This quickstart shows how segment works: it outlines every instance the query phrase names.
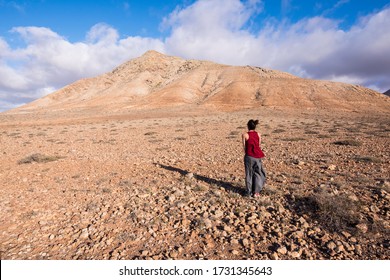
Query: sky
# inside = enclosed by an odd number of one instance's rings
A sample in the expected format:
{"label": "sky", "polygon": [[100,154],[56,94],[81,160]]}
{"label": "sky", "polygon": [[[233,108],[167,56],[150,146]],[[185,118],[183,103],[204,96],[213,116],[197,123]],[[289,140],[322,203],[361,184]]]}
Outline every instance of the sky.
{"label": "sky", "polygon": [[390,1],[372,0],[192,0],[141,1],[137,0],[86,0],[82,1],[64,0],[16,0],[12,1],[0,0],[0,113],[33,101],[82,78],[93,77],[110,71],[117,66],[150,50],[189,59],[207,60],[230,65],[249,65],[284,71],[305,78],[336,81],[362,85],[383,93],[390,88]]}

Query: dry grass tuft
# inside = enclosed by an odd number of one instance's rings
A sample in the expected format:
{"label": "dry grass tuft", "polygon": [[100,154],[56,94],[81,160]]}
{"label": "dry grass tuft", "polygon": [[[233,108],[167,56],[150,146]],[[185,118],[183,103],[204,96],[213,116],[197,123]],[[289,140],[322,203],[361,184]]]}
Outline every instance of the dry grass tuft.
{"label": "dry grass tuft", "polygon": [[333,144],[337,145],[346,146],[361,146],[361,143],[359,141],[351,139],[347,139],[349,140],[342,140],[333,142]]}
{"label": "dry grass tuft", "polygon": [[359,214],[361,206],[344,195],[338,195],[338,196],[322,191],[311,195],[298,198],[298,207],[300,211],[306,212],[312,216],[312,218],[316,220],[331,232],[337,232],[346,231],[355,232],[356,230],[355,226],[359,223]]}
{"label": "dry grass tuft", "polygon": [[370,163],[380,163],[382,162],[381,159],[377,158],[378,157],[366,156],[360,156],[355,158],[355,161],[359,162]]}
{"label": "dry grass tuft", "polygon": [[34,162],[39,163],[44,163],[56,161],[63,158],[64,157],[58,156],[49,156],[38,153],[34,154],[33,154],[25,158],[18,161],[18,164],[29,164]]}

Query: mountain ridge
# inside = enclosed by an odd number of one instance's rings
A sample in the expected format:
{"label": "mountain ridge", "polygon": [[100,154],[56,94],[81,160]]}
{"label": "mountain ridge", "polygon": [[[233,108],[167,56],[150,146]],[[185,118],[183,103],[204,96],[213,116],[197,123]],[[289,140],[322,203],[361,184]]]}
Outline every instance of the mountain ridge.
{"label": "mountain ridge", "polygon": [[149,110],[179,106],[205,107],[217,111],[236,110],[266,106],[271,107],[286,107],[296,109],[308,108],[315,109],[344,110],[386,110],[389,104],[388,100],[381,98],[381,94],[373,90],[360,86],[336,82],[305,79],[280,71],[251,66],[234,66],[215,63],[210,61],[196,60],[187,60],[179,57],[165,55],[155,51],[148,51],[141,56],[128,61],[115,68],[111,71],[95,77],[82,79],[60,89],[46,96],[11,111],[11,113],[28,113],[48,110],[53,111],[69,111],[73,110],[123,112],[140,109]]}

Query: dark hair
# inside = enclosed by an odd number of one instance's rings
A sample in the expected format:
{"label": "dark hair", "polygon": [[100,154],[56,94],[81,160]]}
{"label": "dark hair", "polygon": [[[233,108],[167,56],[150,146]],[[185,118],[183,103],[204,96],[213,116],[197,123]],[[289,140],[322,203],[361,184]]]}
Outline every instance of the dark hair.
{"label": "dark hair", "polygon": [[252,120],[249,120],[247,124],[248,130],[252,130],[256,129],[256,125],[257,126],[259,122],[260,121],[256,120],[250,119]]}

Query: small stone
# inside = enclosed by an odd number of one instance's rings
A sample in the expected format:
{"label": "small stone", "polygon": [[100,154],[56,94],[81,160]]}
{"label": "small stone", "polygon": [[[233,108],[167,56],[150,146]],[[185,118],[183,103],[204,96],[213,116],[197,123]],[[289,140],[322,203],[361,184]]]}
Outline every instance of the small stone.
{"label": "small stone", "polygon": [[185,227],[189,226],[191,222],[189,222],[191,221],[186,218],[183,218],[182,222],[182,226]]}
{"label": "small stone", "polygon": [[368,228],[366,224],[362,223],[361,223],[357,225],[356,224],[356,228],[362,233],[366,233],[368,230]]}
{"label": "small stone", "polygon": [[355,250],[355,249],[354,245],[350,245],[349,243],[343,243],[345,249],[350,252]]}
{"label": "small stone", "polygon": [[244,245],[246,248],[249,244],[249,240],[246,238],[242,240],[243,247]]}
{"label": "small stone", "polygon": [[237,239],[234,238],[230,240],[230,244],[232,245],[236,245],[240,243],[239,242]]}
{"label": "small stone", "polygon": [[308,228],[310,227],[306,220],[302,217],[300,217],[300,219],[298,221],[301,225],[302,228]]}
{"label": "small stone", "polygon": [[232,228],[230,226],[226,225],[223,227],[224,232],[225,231],[228,232],[228,233],[232,231]]}
{"label": "small stone", "polygon": [[141,251],[141,256],[144,256],[145,257],[149,255],[149,251],[148,250],[145,250]]}
{"label": "small stone", "polygon": [[338,245],[335,250],[337,253],[341,253],[345,251],[344,246],[342,245]]}
{"label": "small stone", "polygon": [[306,219],[305,221],[304,217],[300,217],[298,221],[302,224],[306,223]]}
{"label": "small stone", "polygon": [[277,208],[278,212],[281,214],[283,214],[285,212],[285,208],[281,205],[280,204]]}
{"label": "small stone", "polygon": [[231,252],[233,255],[237,255],[240,253],[236,250],[232,250]]}
{"label": "small stone", "polygon": [[88,239],[89,237],[89,233],[87,228],[86,228],[82,230],[79,237],[82,239]]}
{"label": "small stone", "polygon": [[223,211],[219,210],[217,210],[216,212],[215,210],[214,217],[216,218],[220,218],[224,215]]}
{"label": "small stone", "polygon": [[359,200],[359,198],[354,194],[350,194],[348,197],[348,199],[354,202],[358,202]]}
{"label": "small stone", "polygon": [[212,228],[213,225],[211,220],[206,218],[205,220],[204,218],[204,224],[206,228]]}
{"label": "small stone", "polygon": [[182,208],[187,205],[183,202],[179,202],[177,205],[178,208]]}
{"label": "small stone", "polygon": [[255,227],[258,232],[260,232],[264,231],[264,227],[262,225],[258,224],[257,223],[256,227]]}
{"label": "small stone", "polygon": [[362,254],[362,249],[361,245],[356,245],[355,248],[355,254],[360,255]]}
{"label": "small stone", "polygon": [[178,256],[178,252],[176,251],[171,251],[170,253],[170,257],[173,258],[177,258]]}
{"label": "small stone", "polygon": [[330,250],[334,250],[337,246],[333,241],[329,241],[326,246],[328,246],[326,247]]}
{"label": "small stone", "polygon": [[190,179],[194,178],[194,174],[191,172],[190,172],[186,174],[186,176],[189,180]]}
{"label": "small stone", "polygon": [[273,260],[278,260],[279,258],[278,254],[275,252],[274,252],[270,254],[270,258]]}
{"label": "small stone", "polygon": [[351,234],[345,231],[342,231],[342,235],[346,238],[347,238],[347,239],[351,237]]}
{"label": "small stone", "polygon": [[371,212],[372,212],[376,213],[380,211],[378,207],[375,205],[371,205],[370,208]]}
{"label": "small stone", "polygon": [[291,254],[291,257],[295,258],[299,258],[301,255],[302,254],[298,251],[293,251],[295,252],[291,252],[290,256]]}
{"label": "small stone", "polygon": [[302,231],[296,231],[294,234],[296,238],[303,238],[304,236],[304,232]]}
{"label": "small stone", "polygon": [[336,170],[337,166],[336,168],[336,165],[332,164],[328,166],[328,170],[329,170],[333,171]]}
{"label": "small stone", "polygon": [[278,254],[279,253],[283,255],[287,254],[287,248],[284,246],[277,249]]}

